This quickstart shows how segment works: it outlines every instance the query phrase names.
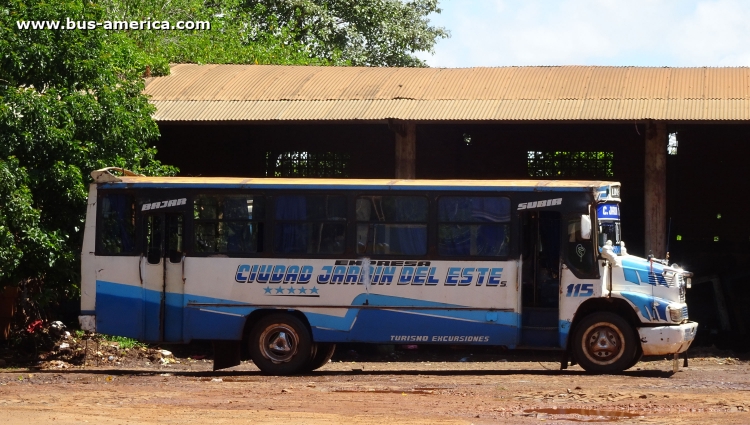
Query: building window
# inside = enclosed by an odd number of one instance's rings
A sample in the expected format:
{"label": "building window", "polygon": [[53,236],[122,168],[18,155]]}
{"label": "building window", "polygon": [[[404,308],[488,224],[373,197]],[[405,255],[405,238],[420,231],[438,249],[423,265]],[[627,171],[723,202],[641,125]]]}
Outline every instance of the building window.
{"label": "building window", "polygon": [[669,133],[668,138],[668,147],[667,147],[669,156],[670,155],[677,155],[678,143],[677,137],[677,133]]}
{"label": "building window", "polygon": [[270,152],[266,153],[266,177],[304,177],[327,178],[344,178],[349,177],[349,169],[350,157],[348,153],[328,152],[289,151],[280,153]]}
{"label": "building window", "polygon": [[614,158],[614,152],[578,152],[556,151],[528,151],[528,172],[530,177],[545,178],[609,178],[614,177],[613,166]]}

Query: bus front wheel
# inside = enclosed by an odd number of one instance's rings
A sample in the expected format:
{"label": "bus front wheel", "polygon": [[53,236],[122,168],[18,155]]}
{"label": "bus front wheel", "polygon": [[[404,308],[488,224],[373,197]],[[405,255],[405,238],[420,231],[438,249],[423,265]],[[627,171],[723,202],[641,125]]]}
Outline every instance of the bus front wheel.
{"label": "bus front wheel", "polygon": [[589,372],[600,373],[618,373],[632,366],[634,360],[637,354],[637,341],[632,326],[621,316],[608,312],[597,312],[583,318],[577,326],[574,341],[574,353],[578,362],[583,369]]}
{"label": "bus front wheel", "polygon": [[277,313],[262,318],[255,325],[250,333],[249,344],[250,355],[254,363],[263,373],[273,375],[285,375],[292,374],[302,371],[312,358],[312,344],[310,335],[305,325],[297,318],[289,314]]}

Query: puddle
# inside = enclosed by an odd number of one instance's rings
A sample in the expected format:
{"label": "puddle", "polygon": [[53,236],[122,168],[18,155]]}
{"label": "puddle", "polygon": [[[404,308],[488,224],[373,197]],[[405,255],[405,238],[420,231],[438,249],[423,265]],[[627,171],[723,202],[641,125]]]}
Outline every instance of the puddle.
{"label": "puddle", "polygon": [[436,391],[432,390],[424,389],[402,390],[389,390],[367,389],[338,389],[331,392],[348,393],[360,393],[364,392],[369,393],[389,393],[400,394],[404,393],[411,394],[432,394]]}
{"label": "puddle", "polygon": [[641,413],[622,411],[613,411],[593,409],[558,408],[557,409],[549,408],[542,408],[540,409],[526,409],[523,413],[533,413],[555,415],[574,415],[579,417],[573,418],[564,418],[568,421],[581,422],[606,422],[615,421],[623,419],[635,418],[645,416]]}

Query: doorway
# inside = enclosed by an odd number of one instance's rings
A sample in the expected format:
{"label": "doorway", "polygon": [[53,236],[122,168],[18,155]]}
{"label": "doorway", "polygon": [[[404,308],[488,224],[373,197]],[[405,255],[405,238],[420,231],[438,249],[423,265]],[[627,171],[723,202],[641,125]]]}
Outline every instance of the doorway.
{"label": "doorway", "polygon": [[179,342],[183,339],[182,334],[183,322],[184,266],[183,234],[184,224],[183,214],[179,213],[144,214],[143,236],[145,264],[142,270],[145,308],[144,313],[144,336],[146,341],[163,342]]}
{"label": "doorway", "polygon": [[522,284],[521,291],[522,303],[521,332],[520,345],[534,347],[559,347],[558,330],[560,283],[560,245],[561,213],[554,211],[530,211],[521,213],[522,234],[521,239],[521,278]]}

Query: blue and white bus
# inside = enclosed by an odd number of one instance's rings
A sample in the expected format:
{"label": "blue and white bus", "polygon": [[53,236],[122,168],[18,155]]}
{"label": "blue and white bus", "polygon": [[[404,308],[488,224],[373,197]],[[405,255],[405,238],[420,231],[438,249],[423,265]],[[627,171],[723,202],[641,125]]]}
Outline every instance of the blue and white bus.
{"label": "blue and white bus", "polygon": [[329,361],[337,343],[486,345],[560,350],[565,367],[571,359],[590,372],[609,373],[629,369],[644,355],[676,355],[687,350],[695,335],[697,323],[688,321],[685,293],[690,274],[663,261],[629,256],[620,240],[620,183],[599,181],[465,180],[396,180],[144,177],[125,170],[109,168],[92,172],[82,256],[81,324],[86,330],[156,342],[186,343],[197,339],[214,341],[216,369],[238,365],[243,345],[259,369],[267,374],[292,374],[314,370]]}

